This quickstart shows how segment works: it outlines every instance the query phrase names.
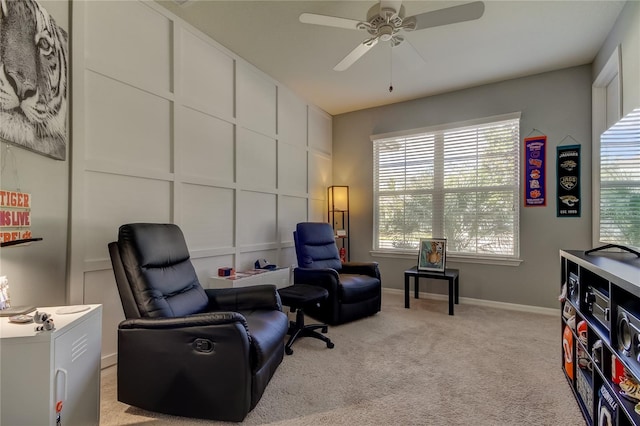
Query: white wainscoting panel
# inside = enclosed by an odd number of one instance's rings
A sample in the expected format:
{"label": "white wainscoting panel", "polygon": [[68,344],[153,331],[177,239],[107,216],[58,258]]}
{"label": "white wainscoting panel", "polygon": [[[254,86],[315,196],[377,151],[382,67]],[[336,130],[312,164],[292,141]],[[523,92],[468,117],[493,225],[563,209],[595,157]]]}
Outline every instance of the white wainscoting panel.
{"label": "white wainscoting panel", "polygon": [[276,131],[276,86],[273,81],[257,71],[249,64],[242,62],[238,62],[236,68],[236,77],[237,115],[238,123],[242,126],[269,136],[275,135]]}
{"label": "white wainscoting panel", "polygon": [[236,149],[238,169],[237,170],[237,183],[245,187],[251,187],[275,191],[277,174],[276,167],[276,141],[273,139],[258,133],[242,128],[238,128]]}
{"label": "white wainscoting panel", "polygon": [[214,179],[230,183],[234,183],[234,166],[235,162],[234,143],[234,125],[228,122],[189,108],[181,107],[180,112],[179,127],[176,132],[181,152],[181,171],[183,175],[194,176]]}
{"label": "white wainscoting panel", "polygon": [[309,108],[308,132],[309,146],[320,151],[330,155],[332,151],[332,119],[330,115],[314,107]]}
{"label": "white wainscoting panel", "polygon": [[117,288],[114,275],[111,269],[87,272],[84,275],[84,283],[85,304],[103,304],[102,323],[102,359],[108,358],[107,365],[110,365],[116,362],[117,349],[117,333],[113,330],[117,330],[118,324],[125,319],[121,301]]}
{"label": "white wainscoting panel", "polygon": [[289,144],[301,147],[306,147],[307,137],[307,108],[306,104],[289,90],[283,87],[278,87],[278,116],[277,120],[278,126],[278,139]]}
{"label": "white wainscoting panel", "polygon": [[170,172],[171,150],[171,103],[165,99],[117,81],[89,71],[85,76],[86,86],[85,123],[86,135],[85,150],[86,158],[112,161],[137,168],[143,165],[144,168],[166,172]]}
{"label": "white wainscoting panel", "polygon": [[287,196],[280,196],[278,206],[278,230],[281,243],[293,243],[293,230],[295,230],[297,222],[298,223],[307,221],[307,198]]}
{"label": "white wainscoting panel", "polygon": [[326,200],[314,199],[309,199],[309,221],[314,222],[327,222],[327,208],[328,208]]}
{"label": "white wainscoting panel", "polygon": [[182,184],[182,222],[180,226],[184,234],[189,250],[195,250],[211,248],[230,248],[234,246],[234,193],[232,189],[198,185]]}
{"label": "white wainscoting panel", "polygon": [[293,271],[294,265],[297,265],[297,260],[296,256],[295,247],[293,245],[288,247],[284,247],[280,250],[280,254],[279,259],[277,264],[280,266],[291,266]]}
{"label": "white wainscoting panel", "polygon": [[331,158],[322,154],[311,151],[309,153],[309,197],[312,199],[317,199],[326,200],[327,187],[330,186],[332,179],[332,169]]}
{"label": "white wainscoting panel", "polygon": [[109,70],[111,74],[115,74],[129,81],[144,81],[146,85],[166,91],[171,91],[171,35],[172,23],[170,19],[141,2],[130,1],[118,3],[117,7],[107,1],[87,1],[85,7],[85,57],[91,62]]}
{"label": "white wainscoting panel", "polygon": [[278,188],[284,191],[296,193],[307,193],[308,183],[307,151],[306,148],[279,142],[278,145]]}
{"label": "white wainscoting panel", "polygon": [[276,236],[277,230],[276,223],[276,195],[267,193],[248,191],[240,191],[237,195],[237,203],[238,233],[237,244],[241,247],[273,243],[277,240]]}
{"label": "white wainscoting panel", "polygon": [[119,226],[133,222],[177,223],[183,231],[199,281],[206,288],[219,267],[251,268],[256,259],[264,258],[283,267],[296,264],[292,235],[296,223],[309,220],[326,222],[326,188],[331,182],[332,117],[297,96],[293,92],[155,2],[130,0],[126,1],[70,1],[73,35],[71,39],[73,75],[71,172],[69,304],[103,303],[103,366],[116,363],[117,325],[123,316],[106,244],[116,239]]}
{"label": "white wainscoting panel", "polygon": [[85,228],[84,235],[85,239],[84,256],[85,261],[108,258],[107,244],[117,239],[117,234],[119,226],[126,223],[139,222],[155,222],[166,223],[171,222],[170,208],[171,204],[171,189],[169,183],[161,180],[147,179],[111,174],[87,172],[85,178]]}
{"label": "white wainscoting panel", "polygon": [[180,56],[181,93],[187,104],[222,118],[231,118],[234,114],[234,60],[229,56],[201,37],[186,29],[182,29],[180,34],[182,42]]}

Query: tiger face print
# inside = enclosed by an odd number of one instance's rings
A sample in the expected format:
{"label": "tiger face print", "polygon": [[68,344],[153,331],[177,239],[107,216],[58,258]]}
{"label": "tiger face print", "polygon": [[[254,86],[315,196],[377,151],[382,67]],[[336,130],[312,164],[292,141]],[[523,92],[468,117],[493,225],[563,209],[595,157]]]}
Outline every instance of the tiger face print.
{"label": "tiger face print", "polygon": [[64,161],[66,151],[67,97],[67,33],[55,23],[54,19],[34,0],[0,0],[0,139]]}

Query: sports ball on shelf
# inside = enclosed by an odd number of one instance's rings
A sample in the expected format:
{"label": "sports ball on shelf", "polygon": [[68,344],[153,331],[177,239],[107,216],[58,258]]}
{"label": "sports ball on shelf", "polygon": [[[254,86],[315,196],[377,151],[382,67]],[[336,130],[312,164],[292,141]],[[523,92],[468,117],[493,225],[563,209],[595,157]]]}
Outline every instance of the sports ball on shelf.
{"label": "sports ball on shelf", "polygon": [[564,329],[562,342],[564,355],[564,368],[566,373],[571,380],[575,379],[574,378],[573,369],[573,335],[571,329],[567,324]]}

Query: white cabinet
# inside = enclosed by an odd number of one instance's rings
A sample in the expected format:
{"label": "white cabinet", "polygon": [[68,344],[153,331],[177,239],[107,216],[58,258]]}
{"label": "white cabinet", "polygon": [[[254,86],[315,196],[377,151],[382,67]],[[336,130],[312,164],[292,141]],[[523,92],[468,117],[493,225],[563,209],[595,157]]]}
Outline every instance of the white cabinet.
{"label": "white cabinet", "polygon": [[210,288],[227,288],[244,287],[265,284],[272,284],[276,285],[278,289],[289,286],[291,281],[290,276],[291,271],[289,267],[285,267],[272,270],[255,270],[237,273],[236,275],[228,277],[222,277],[216,276],[210,277]]}
{"label": "white cabinet", "polygon": [[0,318],[0,424],[13,426],[26,425],[31,426],[56,424],[56,407],[61,401],[60,422],[63,426],[82,425],[98,425],[100,409],[100,370],[102,305],[83,305],[71,307],[40,307],[38,311],[48,313],[53,319],[55,329],[51,331],[36,331],[36,323],[20,324],[10,323],[7,317]]}

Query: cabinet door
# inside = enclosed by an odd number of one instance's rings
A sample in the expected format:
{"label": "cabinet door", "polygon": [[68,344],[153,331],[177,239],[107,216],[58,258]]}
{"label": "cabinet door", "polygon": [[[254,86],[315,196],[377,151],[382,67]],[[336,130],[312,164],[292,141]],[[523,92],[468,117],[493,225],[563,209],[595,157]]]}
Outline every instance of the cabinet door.
{"label": "cabinet door", "polygon": [[54,384],[54,406],[58,401],[62,401],[61,422],[65,426],[80,425],[98,425],[99,421],[100,399],[100,364],[101,342],[101,317],[99,309],[88,314],[85,319],[55,339]]}
{"label": "cabinet door", "polygon": [[[16,426],[53,425],[51,403],[52,398],[51,393],[51,342],[44,339],[38,339],[31,337],[20,339],[3,339],[0,343],[0,388],[1,392],[0,407],[0,424]],[[27,324],[28,328],[33,329],[33,324]],[[31,401],[34,403],[28,403],[24,401]]]}

